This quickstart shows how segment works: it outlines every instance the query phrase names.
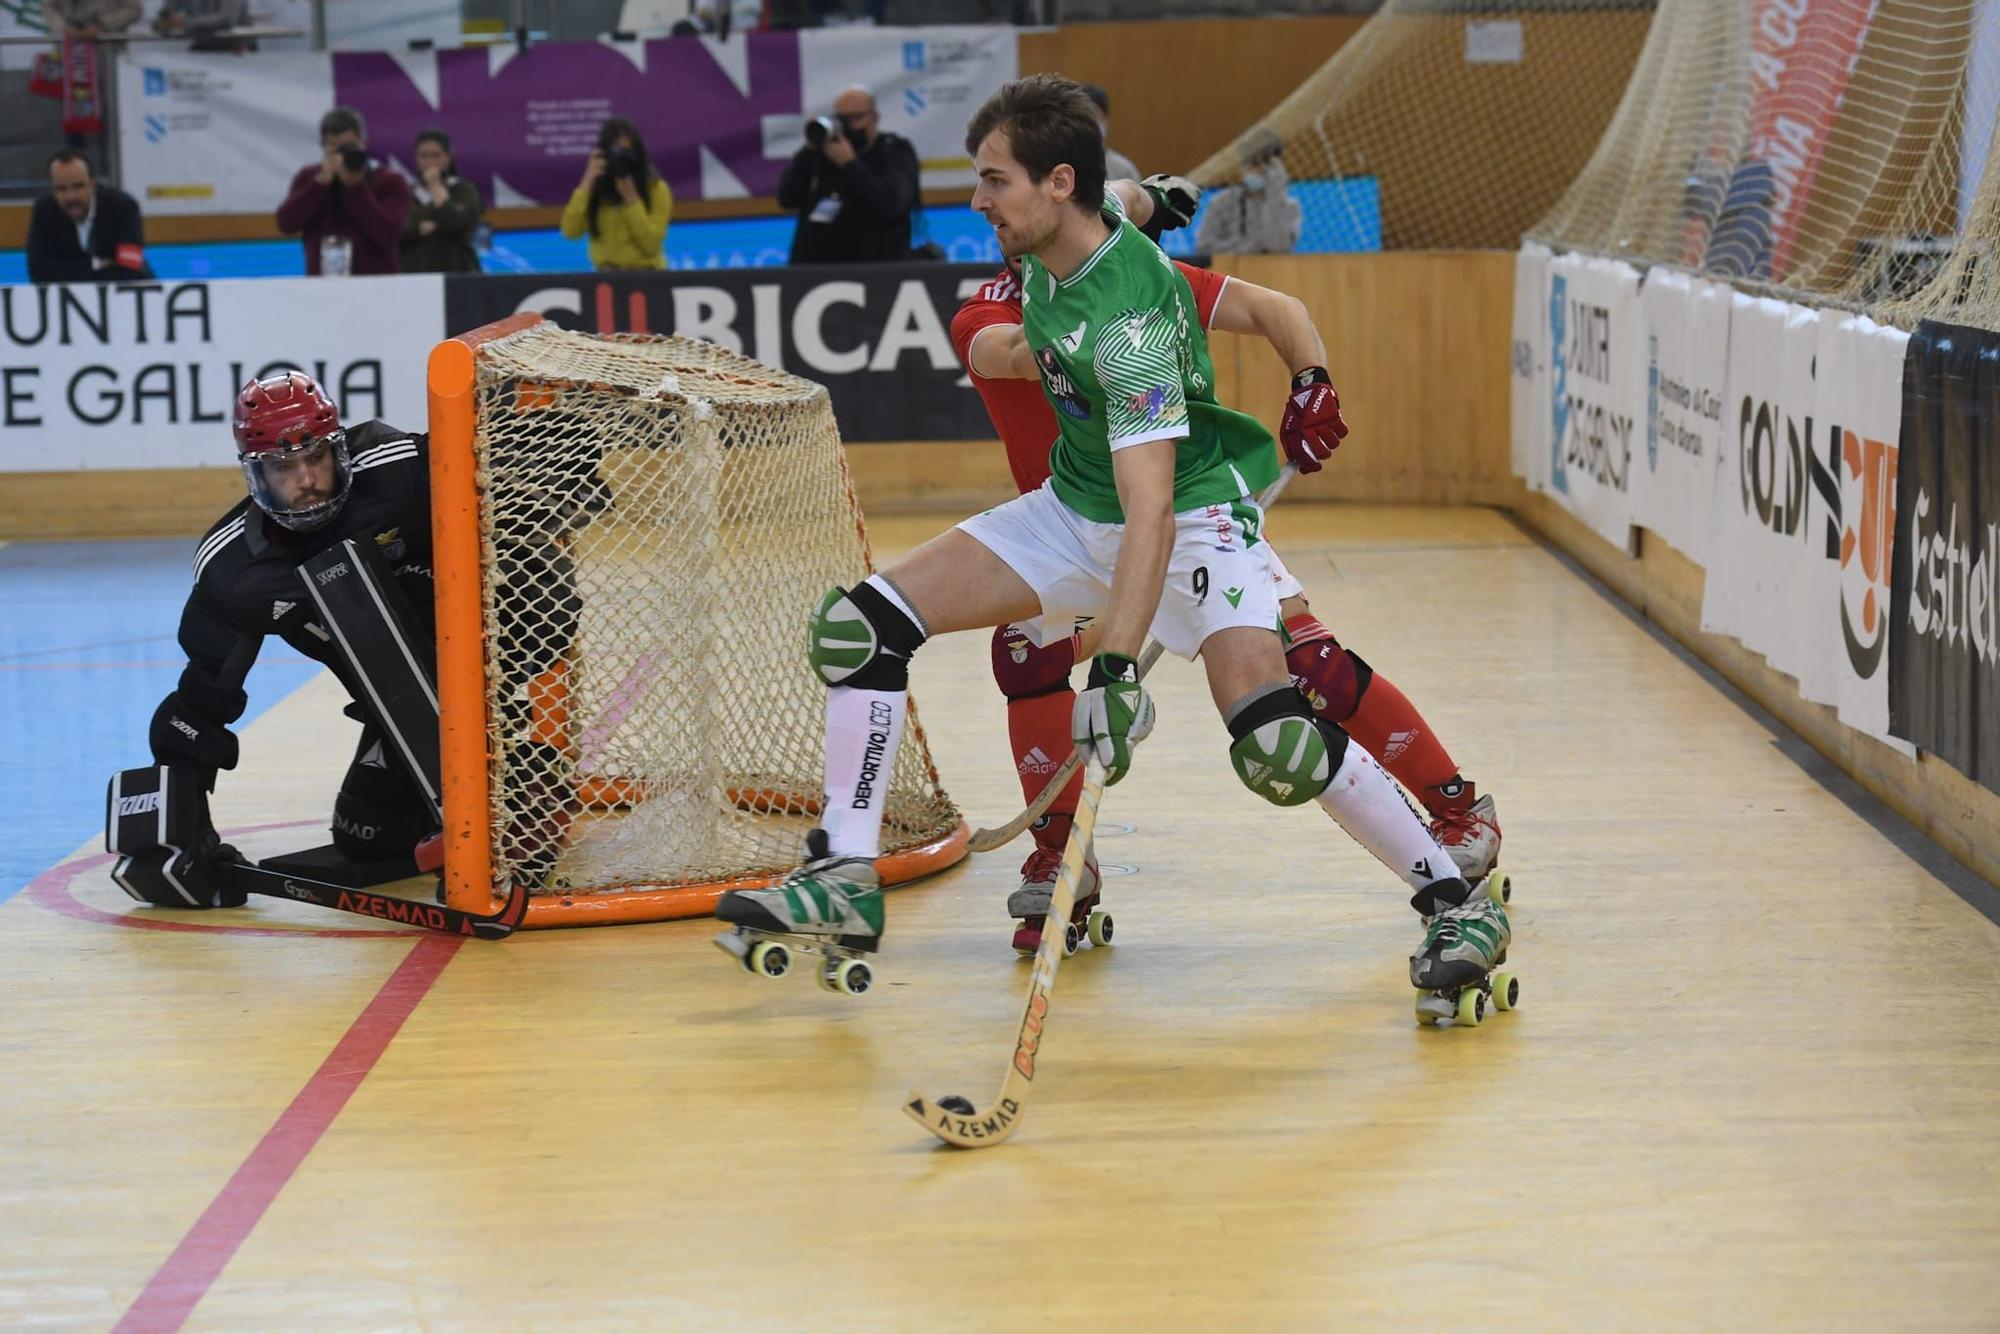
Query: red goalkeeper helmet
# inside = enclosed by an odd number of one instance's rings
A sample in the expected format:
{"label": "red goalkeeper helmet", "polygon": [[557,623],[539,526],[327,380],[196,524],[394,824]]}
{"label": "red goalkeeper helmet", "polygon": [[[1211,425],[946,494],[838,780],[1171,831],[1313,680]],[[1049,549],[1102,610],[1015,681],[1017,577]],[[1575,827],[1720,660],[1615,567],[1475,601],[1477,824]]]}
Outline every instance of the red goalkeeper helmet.
{"label": "red goalkeeper helmet", "polygon": [[334,517],[347,497],[352,479],[346,437],[335,406],[314,378],[296,370],[247,383],[236,397],[233,426],[239,456],[252,499],[274,522],[301,533],[319,528]]}

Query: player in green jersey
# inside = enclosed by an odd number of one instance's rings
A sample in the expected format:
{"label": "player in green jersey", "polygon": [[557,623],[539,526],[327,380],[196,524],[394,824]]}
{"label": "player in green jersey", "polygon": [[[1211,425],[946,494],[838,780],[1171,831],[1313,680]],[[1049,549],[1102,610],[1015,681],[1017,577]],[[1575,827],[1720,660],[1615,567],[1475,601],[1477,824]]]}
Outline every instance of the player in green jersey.
{"label": "player in green jersey", "polygon": [[1023,323],[1060,428],[1047,485],[970,519],[852,589],[829,590],[810,616],[809,659],[829,689],[823,825],[808,838],[806,862],[778,887],[726,894],[715,915],[750,932],[796,936],[855,952],[877,947],[885,924],[875,861],[888,781],[907,709],[908,659],[930,635],[1003,624],[1045,623],[1067,636],[1078,614],[1100,619],[1100,645],[1073,713],[1072,734],[1118,782],[1153,724],[1153,704],[1137,677],[1136,658],[1149,631],[1169,652],[1203,661],[1213,698],[1231,734],[1230,762],[1244,785],[1278,806],[1314,801],[1409,886],[1428,931],[1410,965],[1413,984],[1433,991],[1477,983],[1503,958],[1510,933],[1503,909],[1471,890],[1385,771],[1337,725],[1318,718],[1291,683],[1280,645],[1278,611],[1256,491],[1275,478],[1278,453],[1262,425],[1215,402],[1212,365],[1186,279],[1105,197],[1102,139],[1080,86],[1050,75],[1004,85],[970,122],[966,141],[980,178],[972,204],[992,226],[1004,254],[1023,260]]}

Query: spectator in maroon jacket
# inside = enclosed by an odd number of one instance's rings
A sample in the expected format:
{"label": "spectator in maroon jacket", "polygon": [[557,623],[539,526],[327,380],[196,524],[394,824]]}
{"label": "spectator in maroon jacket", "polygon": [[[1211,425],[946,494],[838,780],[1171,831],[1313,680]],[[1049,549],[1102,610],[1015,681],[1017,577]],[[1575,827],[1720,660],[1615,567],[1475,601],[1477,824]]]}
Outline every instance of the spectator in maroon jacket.
{"label": "spectator in maroon jacket", "polygon": [[275,214],[281,231],[302,234],[307,272],[317,276],[391,274],[399,272],[398,244],[412,202],[409,183],[391,167],[367,155],[365,123],[359,112],[340,106],[323,115],[320,125],[323,159],[300,169],[293,179],[290,192]]}

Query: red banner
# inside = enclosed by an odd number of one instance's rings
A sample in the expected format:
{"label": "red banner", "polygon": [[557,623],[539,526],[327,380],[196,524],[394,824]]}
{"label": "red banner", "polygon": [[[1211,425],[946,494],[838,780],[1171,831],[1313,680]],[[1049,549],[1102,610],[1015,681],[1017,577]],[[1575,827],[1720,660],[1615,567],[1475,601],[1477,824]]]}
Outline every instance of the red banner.
{"label": "red banner", "polygon": [[1750,69],[1752,104],[1748,130],[1748,155],[1769,165],[1773,198],[1770,204],[1773,239],[1769,275],[1783,279],[1799,220],[1875,10],[1875,0],[1758,0],[1752,9]]}
{"label": "red banner", "polygon": [[62,128],[65,134],[72,135],[101,133],[103,128],[100,79],[95,42],[65,33],[61,40],[62,88],[63,115]]}

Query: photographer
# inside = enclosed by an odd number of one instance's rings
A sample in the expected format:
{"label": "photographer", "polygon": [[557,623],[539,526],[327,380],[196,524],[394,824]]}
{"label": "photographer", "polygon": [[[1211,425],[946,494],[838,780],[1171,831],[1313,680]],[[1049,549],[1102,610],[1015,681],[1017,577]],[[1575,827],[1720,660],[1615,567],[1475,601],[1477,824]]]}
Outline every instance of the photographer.
{"label": "photographer", "polygon": [[409,185],[400,174],[367,154],[365,124],[359,112],[340,106],[323,115],[319,128],[323,159],[300,169],[286,198],[275,213],[281,232],[302,234],[307,274],[332,276],[390,274],[399,273],[398,244],[412,202]]}
{"label": "photographer", "polygon": [[420,175],[413,207],[400,242],[401,269],[408,273],[479,273],[480,265],[473,238],[483,210],[477,186],[458,175],[451,139],[444,130],[432,126],[416,135],[413,157]]}
{"label": "photographer", "polygon": [[573,240],[589,233],[588,255],[596,270],[666,269],[663,242],[672,213],[672,194],[665,181],[655,173],[636,125],[622,117],[605,120],[582,178],[563,211],[560,226],[562,235]]}
{"label": "photographer", "polygon": [[909,255],[913,212],[918,203],[919,171],[917,155],[908,140],[879,130],[879,115],[873,95],[866,88],[850,87],[835,98],[833,118],[817,118],[806,123],[806,146],[798,151],[780,179],[777,195],[779,205],[800,215],[789,260],[794,264],[900,260]]}

